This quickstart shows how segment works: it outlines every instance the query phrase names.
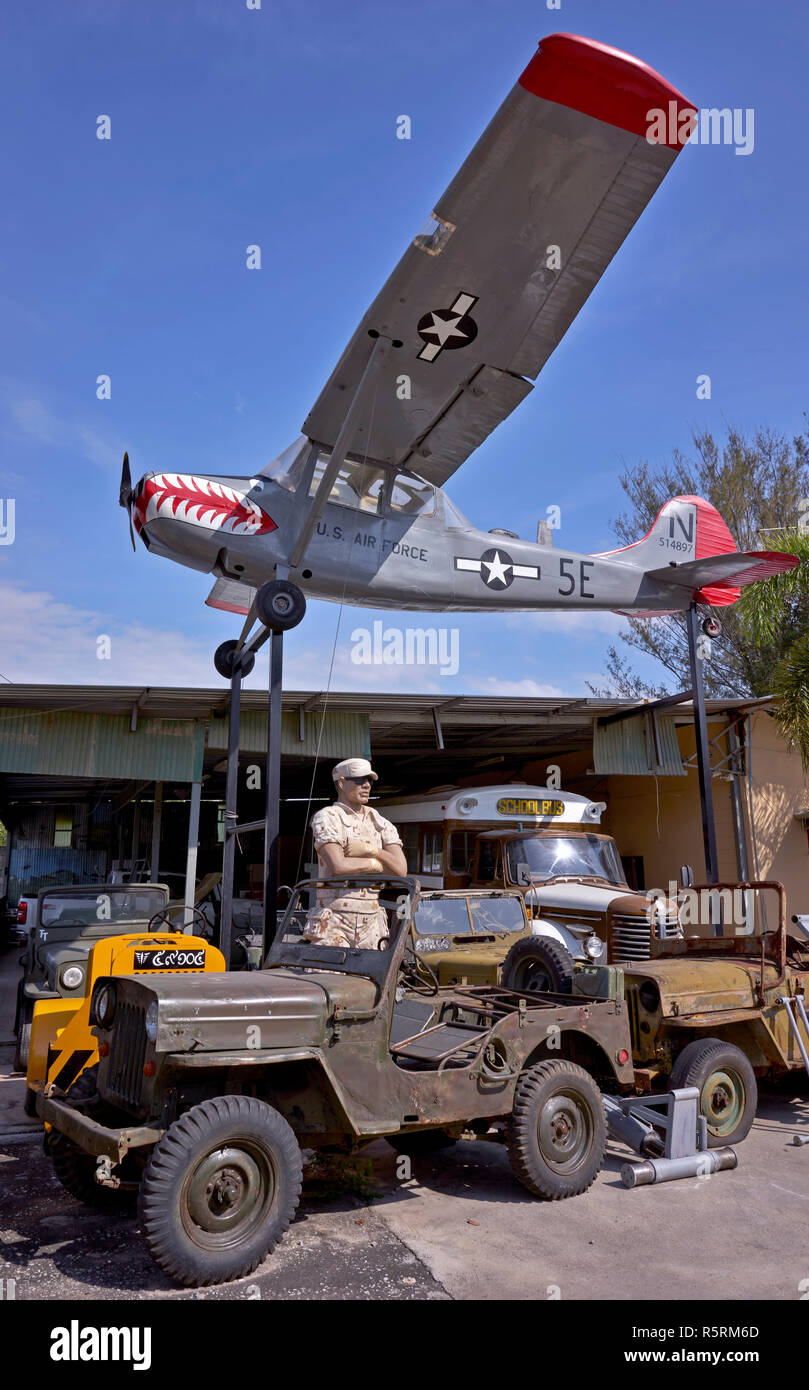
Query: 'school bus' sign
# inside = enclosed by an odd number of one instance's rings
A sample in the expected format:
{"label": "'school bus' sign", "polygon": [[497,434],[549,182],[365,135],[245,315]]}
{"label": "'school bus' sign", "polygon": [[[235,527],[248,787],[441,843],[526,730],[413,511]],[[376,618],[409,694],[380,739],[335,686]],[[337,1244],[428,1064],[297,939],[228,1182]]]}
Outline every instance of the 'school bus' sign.
{"label": "'school bus' sign", "polygon": [[502,797],[495,803],[498,814],[511,817],[520,816],[555,816],[564,815],[565,805],[562,800],[546,800]]}

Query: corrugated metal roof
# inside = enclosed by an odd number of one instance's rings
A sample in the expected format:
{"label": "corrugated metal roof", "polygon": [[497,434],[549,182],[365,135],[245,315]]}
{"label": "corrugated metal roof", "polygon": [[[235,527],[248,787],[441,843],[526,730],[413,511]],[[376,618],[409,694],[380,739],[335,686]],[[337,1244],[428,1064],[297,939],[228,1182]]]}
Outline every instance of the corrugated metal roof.
{"label": "corrugated metal roof", "polygon": [[656,714],[661,761],[657,763],[651,726],[653,715],[649,713],[629,717],[607,724],[595,723],[593,738],[594,768],[596,775],[686,775],[679,748],[674,715]]}
{"label": "corrugated metal roof", "polygon": [[[327,711],[324,717],[320,712],[302,713],[304,739],[300,738],[300,716],[294,713],[282,713],[281,754],[289,756],[314,757],[318,750],[321,759],[338,761],[349,756],[370,758],[371,746],[368,715],[362,713],[339,711]],[[265,753],[267,745],[267,712],[242,711],[240,722],[240,753]],[[212,719],[208,734],[208,749],[227,749],[227,719]]]}
{"label": "corrugated metal roof", "polygon": [[90,713],[23,710],[0,706],[0,772],[12,774],[46,774],[50,776],[75,776],[114,779],[176,780],[182,782],[198,780],[202,774],[205,729],[203,724],[190,721],[139,718],[135,733],[131,731],[129,717]]}

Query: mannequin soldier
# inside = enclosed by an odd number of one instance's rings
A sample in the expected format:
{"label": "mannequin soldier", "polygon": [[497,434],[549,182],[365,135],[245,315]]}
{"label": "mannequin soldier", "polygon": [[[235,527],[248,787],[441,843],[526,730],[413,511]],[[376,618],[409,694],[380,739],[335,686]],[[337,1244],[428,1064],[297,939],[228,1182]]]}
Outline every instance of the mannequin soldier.
{"label": "mannequin soldier", "polygon": [[[400,837],[395,826],[368,805],[372,785],[378,778],[367,759],[352,758],[335,765],[332,774],[337,793],[337,802],[314,813],[311,824],[320,878],[357,874],[406,875],[407,867]],[[388,930],[386,915],[378,900],[378,887],[358,887],[345,891],[332,887],[318,888],[317,907],[310,912],[305,932],[306,938],[323,944],[375,949]]]}

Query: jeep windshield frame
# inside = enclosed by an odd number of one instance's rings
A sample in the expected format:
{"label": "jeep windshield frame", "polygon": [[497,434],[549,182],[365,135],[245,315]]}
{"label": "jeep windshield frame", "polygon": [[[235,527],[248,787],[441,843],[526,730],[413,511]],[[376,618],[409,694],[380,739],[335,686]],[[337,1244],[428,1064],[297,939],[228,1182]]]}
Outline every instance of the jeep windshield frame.
{"label": "jeep windshield frame", "polygon": [[615,842],[610,836],[594,833],[562,833],[552,835],[528,833],[508,840],[505,846],[506,868],[509,882],[519,885],[517,866],[521,863],[527,864],[532,883],[546,883],[566,879],[599,881],[629,891],[628,885]]}
{"label": "jeep windshield frame", "polygon": [[[326,971],[363,976],[372,979],[382,991],[393,968],[397,968],[409,934],[410,921],[419,897],[420,885],[416,878],[387,875],[355,875],[302,881],[296,885],[263,965],[262,970],[281,968],[306,971]],[[378,888],[380,905],[385,908],[391,930],[388,947],[372,950],[357,947],[324,945],[304,938],[301,933],[304,918],[317,911],[317,889],[322,888]],[[314,904],[308,908],[304,900],[310,894]]]}
{"label": "jeep windshield frame", "polygon": [[[50,934],[63,931],[70,933],[100,930],[104,934],[111,934],[125,926],[132,926],[136,928],[167,908],[169,901],[167,886],[159,884],[99,884],[66,888],[52,887],[38,893],[37,926]],[[59,915],[51,916],[51,912],[56,909]]]}

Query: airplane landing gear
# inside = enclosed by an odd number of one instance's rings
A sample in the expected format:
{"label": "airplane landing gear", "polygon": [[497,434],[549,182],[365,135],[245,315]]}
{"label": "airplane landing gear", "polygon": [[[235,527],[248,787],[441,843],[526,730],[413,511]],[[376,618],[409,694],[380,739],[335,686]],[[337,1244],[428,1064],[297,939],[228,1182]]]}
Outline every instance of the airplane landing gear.
{"label": "airplane landing gear", "polygon": [[266,627],[275,632],[287,631],[298,625],[304,616],[306,609],[306,600],[301,590],[292,582],[285,580],[276,580],[265,583],[258,589],[255,599],[255,611],[258,618]]}
{"label": "airplane landing gear", "polygon": [[[236,639],[223,642],[217,649],[214,655],[214,664],[217,671],[222,677],[229,680],[233,677],[235,668],[235,656],[238,645]],[[251,654],[239,663],[241,677],[249,675],[255,665],[255,657]]]}

